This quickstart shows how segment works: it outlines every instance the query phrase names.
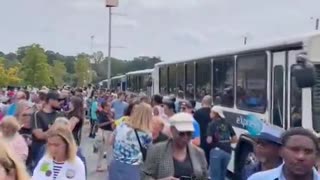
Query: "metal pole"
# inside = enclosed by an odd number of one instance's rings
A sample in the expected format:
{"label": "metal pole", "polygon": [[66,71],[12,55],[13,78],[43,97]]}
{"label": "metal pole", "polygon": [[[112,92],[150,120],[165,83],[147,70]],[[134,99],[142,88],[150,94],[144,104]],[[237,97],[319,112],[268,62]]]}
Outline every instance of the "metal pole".
{"label": "metal pole", "polygon": [[247,43],[247,36],[245,36],[244,39],[244,45],[248,44]]}
{"label": "metal pole", "polygon": [[109,7],[109,26],[108,41],[109,41],[108,44],[108,69],[107,67],[108,72],[107,77],[108,75],[108,81],[107,85],[108,89],[110,89],[111,81],[111,45],[112,27],[111,29],[112,23],[112,9],[113,8]]}
{"label": "metal pole", "polygon": [[91,39],[91,45],[90,43],[91,48],[90,46],[91,50],[90,48],[92,55],[93,53],[93,46],[94,36],[92,34]]}
{"label": "metal pole", "polygon": [[319,18],[317,18],[316,21],[316,25],[315,29],[318,30],[319,30]]}

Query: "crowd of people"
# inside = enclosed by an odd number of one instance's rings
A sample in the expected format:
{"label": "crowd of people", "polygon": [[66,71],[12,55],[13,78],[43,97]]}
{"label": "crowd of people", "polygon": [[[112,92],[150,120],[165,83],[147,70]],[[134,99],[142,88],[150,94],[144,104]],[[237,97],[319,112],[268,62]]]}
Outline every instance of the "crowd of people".
{"label": "crowd of people", "polygon": [[[60,89],[50,90],[44,86],[41,90],[21,89],[9,89],[1,91],[0,98],[0,180],[61,180],[65,179],[86,180],[88,176],[86,159],[81,149],[84,127],[87,121],[90,123],[88,138],[93,138],[93,151],[96,155],[96,173],[105,173],[106,179],[113,180],[202,180],[206,179],[217,180],[225,180],[227,175],[227,168],[231,158],[232,145],[238,142],[238,136],[219,105],[213,105],[212,97],[208,95],[204,97],[201,103],[201,108],[196,109],[196,102],[184,99],[183,93],[179,92],[177,98],[173,95],[166,97],[155,95],[149,97],[143,94],[136,95],[96,88],[89,85],[84,88],[74,88],[64,87]],[[277,179],[298,180],[309,180],[320,179],[319,175],[315,167],[319,150],[318,139],[311,131],[301,128],[296,128],[285,131],[274,126],[265,124],[260,134],[254,138],[255,142],[254,150],[255,158],[254,163],[246,164],[237,180],[273,180]]]}

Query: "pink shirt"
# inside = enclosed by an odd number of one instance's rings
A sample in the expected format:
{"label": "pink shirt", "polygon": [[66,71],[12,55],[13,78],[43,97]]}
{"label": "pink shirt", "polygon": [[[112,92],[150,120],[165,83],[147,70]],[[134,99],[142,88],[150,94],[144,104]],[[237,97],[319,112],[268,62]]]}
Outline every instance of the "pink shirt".
{"label": "pink shirt", "polygon": [[25,161],[27,160],[28,152],[28,146],[24,138],[18,133],[16,133],[13,137],[7,138],[2,136],[2,139],[7,142],[9,146],[21,160]]}

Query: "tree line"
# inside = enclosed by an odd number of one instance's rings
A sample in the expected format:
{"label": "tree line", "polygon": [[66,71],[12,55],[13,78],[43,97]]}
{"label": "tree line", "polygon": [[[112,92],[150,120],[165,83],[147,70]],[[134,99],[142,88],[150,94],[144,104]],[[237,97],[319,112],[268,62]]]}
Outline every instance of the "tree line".
{"label": "tree line", "polygon": [[[84,86],[90,83],[96,83],[107,78],[107,66],[108,60],[101,51],[95,52],[92,54],[81,53],[76,56],[65,56],[57,52],[50,50],[46,50],[38,44],[34,44],[26,46],[19,47],[16,52],[11,52],[7,54],[0,51],[0,87],[4,87],[9,85],[14,86],[26,86],[28,85],[36,87],[49,86],[47,87],[61,86],[65,84],[72,86]],[[112,65],[111,76],[120,75],[132,71],[153,68],[156,63],[161,62],[160,57],[150,57],[144,56],[142,57],[137,57],[132,60],[123,60],[112,57],[111,60]]]}

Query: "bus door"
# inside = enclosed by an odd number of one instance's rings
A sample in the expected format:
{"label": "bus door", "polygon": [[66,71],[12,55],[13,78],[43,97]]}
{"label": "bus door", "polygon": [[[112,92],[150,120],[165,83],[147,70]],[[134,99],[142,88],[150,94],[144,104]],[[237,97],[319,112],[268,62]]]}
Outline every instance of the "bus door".
{"label": "bus door", "polygon": [[285,111],[286,103],[286,93],[287,89],[286,82],[286,53],[287,52],[284,51],[280,52],[276,52],[272,53],[272,66],[271,97],[272,102],[271,105],[271,111],[270,115],[271,119],[271,123],[280,127],[285,128],[287,127],[286,120],[287,119]]}
{"label": "bus door", "polygon": [[302,89],[297,86],[295,78],[292,75],[292,70],[294,67],[296,63],[297,56],[302,52],[304,51],[301,50],[293,50],[287,52],[288,66],[288,99],[287,103],[288,109],[287,115],[289,123],[288,122],[288,127],[302,127],[311,129],[312,127],[312,98],[311,88],[304,88]]}

